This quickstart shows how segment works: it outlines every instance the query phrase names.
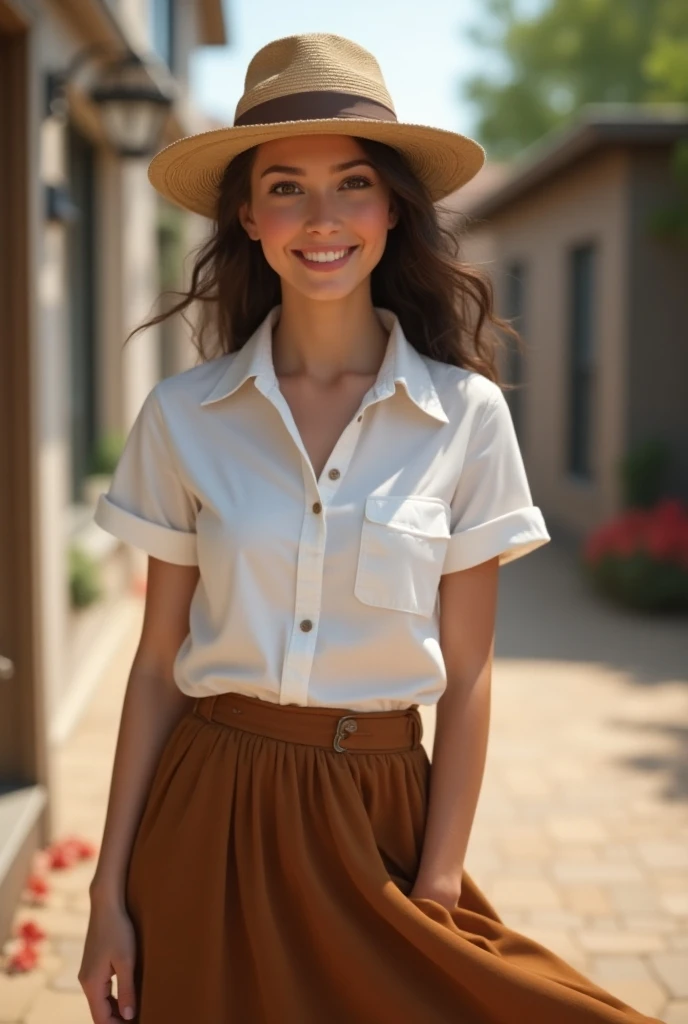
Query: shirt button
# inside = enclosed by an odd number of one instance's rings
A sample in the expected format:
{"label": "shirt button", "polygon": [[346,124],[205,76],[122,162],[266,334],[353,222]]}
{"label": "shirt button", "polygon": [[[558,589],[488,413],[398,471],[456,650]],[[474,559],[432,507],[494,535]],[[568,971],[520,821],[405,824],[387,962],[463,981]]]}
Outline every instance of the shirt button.
{"label": "shirt button", "polygon": [[322,511],[322,507],[321,503],[317,502],[316,502],[312,505],[312,509],[313,513],[318,514]]}
{"label": "shirt button", "polygon": [[312,621],[308,619],[303,619],[300,624],[300,629],[304,632],[308,632],[312,630],[313,625]]}
{"label": "shirt button", "polygon": [[357,422],[361,422],[362,420],[362,415],[359,415],[357,418]]}
{"label": "shirt button", "polygon": [[339,478],[341,474],[339,470],[335,468],[329,471],[328,475],[330,479],[335,480]]}

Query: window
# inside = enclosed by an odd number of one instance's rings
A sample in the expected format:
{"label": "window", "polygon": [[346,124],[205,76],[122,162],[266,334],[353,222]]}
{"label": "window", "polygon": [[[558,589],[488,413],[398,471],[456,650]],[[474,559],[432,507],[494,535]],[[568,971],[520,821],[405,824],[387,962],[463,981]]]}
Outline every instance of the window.
{"label": "window", "polygon": [[153,48],[158,56],[167,64],[171,71],[176,70],[174,58],[175,42],[175,35],[174,0],[148,0],[149,6],[149,14],[150,36]]}
{"label": "window", "polygon": [[[509,405],[517,435],[521,438],[523,426],[523,385],[525,377],[522,352],[513,339],[507,338],[507,350],[506,375],[508,384],[515,385],[515,389],[506,391],[505,396]],[[525,263],[518,261],[507,266],[505,288],[506,318],[512,321],[514,328],[524,336],[524,318],[526,275]]]}
{"label": "window", "polygon": [[569,255],[569,325],[568,380],[568,471],[584,479],[592,478],[591,455],[595,362],[594,316],[595,310],[595,248],[592,244],[573,248]]}
{"label": "window", "polygon": [[69,184],[72,199],[78,210],[78,217],[70,224],[67,241],[69,296],[70,350],[70,425],[72,464],[72,501],[79,502],[82,498],[82,484],[90,471],[96,437],[97,340],[97,279],[96,260],[97,256],[95,202],[95,166],[93,145],[71,126],[68,133]]}

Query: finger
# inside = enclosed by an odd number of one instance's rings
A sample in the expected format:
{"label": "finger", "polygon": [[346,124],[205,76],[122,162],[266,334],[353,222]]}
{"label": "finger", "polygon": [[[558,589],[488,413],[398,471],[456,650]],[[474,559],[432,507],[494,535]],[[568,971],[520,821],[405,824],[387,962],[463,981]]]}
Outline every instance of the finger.
{"label": "finger", "polygon": [[136,1002],[132,965],[128,964],[119,964],[116,968],[118,987],[117,1003],[119,1014],[123,1020],[128,1021],[133,1020],[135,1016]]}
{"label": "finger", "polygon": [[95,982],[83,982],[82,986],[88,1002],[93,1024],[110,1024],[116,1017],[112,1002],[112,997],[109,993],[111,989],[111,982],[107,980],[106,984]]}
{"label": "finger", "polygon": [[[123,1020],[118,1004],[117,998],[114,996],[109,996],[108,999],[110,1009],[109,1010],[110,1016],[107,1020],[107,1024],[114,1024],[114,1022],[119,1022]],[[129,1018],[133,1020],[135,1018]]]}

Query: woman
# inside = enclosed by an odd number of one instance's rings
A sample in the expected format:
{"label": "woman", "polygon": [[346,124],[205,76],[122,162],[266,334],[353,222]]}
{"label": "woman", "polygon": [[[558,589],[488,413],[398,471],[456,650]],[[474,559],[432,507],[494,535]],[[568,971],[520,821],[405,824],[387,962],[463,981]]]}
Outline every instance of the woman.
{"label": "woman", "polygon": [[[449,1024],[649,1022],[537,943],[506,927],[463,867],[486,754],[498,566],[548,542],[547,528],[532,500],[485,323],[506,327],[493,313],[490,288],[477,272],[459,262],[432,206],[476,174],[485,156],[477,143],[450,132],[398,123],[375,58],[354,43],[330,34],[276,40],[253,57],[233,127],[179,141],[153,159],[150,180],[167,199],[216,220],[215,232],[195,263],[190,292],[172,312],[198,299],[206,314],[199,333],[202,363],[157,384],[146,398],[96,522],[149,553],[149,572],[143,629],[125,697],[102,850],[91,888],[92,911],[80,977],[95,1022],[136,1017],[143,1024]],[[432,769],[421,743],[420,704],[438,706]]]}

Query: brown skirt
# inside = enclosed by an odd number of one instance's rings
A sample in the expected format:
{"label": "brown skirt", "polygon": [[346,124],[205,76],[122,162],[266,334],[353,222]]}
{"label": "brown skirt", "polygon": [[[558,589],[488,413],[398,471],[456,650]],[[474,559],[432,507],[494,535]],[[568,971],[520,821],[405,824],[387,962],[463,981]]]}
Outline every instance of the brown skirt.
{"label": "brown skirt", "polygon": [[170,735],[161,757],[134,844],[127,880],[127,902],[137,936],[136,980],[139,1024],[552,1024],[659,1024],[599,987],[545,947],[505,925],[465,870],[459,905],[451,912],[431,900],[409,898],[421,852],[431,766],[421,742],[422,726],[419,711],[351,713],[343,709],[282,706],[232,693],[199,699]]}

